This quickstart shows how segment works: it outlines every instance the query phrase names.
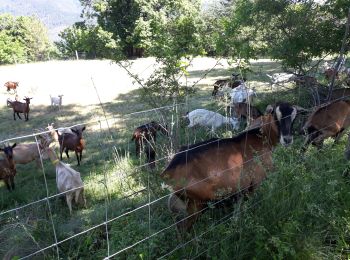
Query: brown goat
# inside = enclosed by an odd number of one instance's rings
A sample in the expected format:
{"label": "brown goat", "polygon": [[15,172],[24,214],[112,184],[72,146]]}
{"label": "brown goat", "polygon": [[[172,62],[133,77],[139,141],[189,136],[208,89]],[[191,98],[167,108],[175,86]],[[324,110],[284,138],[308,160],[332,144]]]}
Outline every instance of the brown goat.
{"label": "brown goat", "polygon": [[68,159],[69,157],[68,150],[75,151],[75,152],[78,163],[78,167],[79,166],[82,159],[82,152],[85,148],[85,141],[82,136],[83,131],[87,128],[84,126],[83,128],[79,129],[70,128],[73,133],[74,134],[66,133],[60,134],[58,130],[56,130],[57,136],[58,134],[58,139],[60,147],[60,160],[62,160],[62,155],[64,149]]}
{"label": "brown goat", "polygon": [[139,156],[144,145],[147,158],[147,164],[148,162],[150,166],[152,169],[155,165],[155,162],[154,164],[156,154],[155,152],[154,145],[156,141],[157,133],[159,131],[163,134],[168,135],[167,127],[165,125],[165,127],[158,123],[154,121],[151,122],[143,125],[142,125],[136,128],[133,133],[131,141],[135,141],[136,155],[137,156]]}
{"label": "brown goat", "polygon": [[220,89],[221,89],[225,86],[230,88],[233,89],[237,87],[242,84],[245,80],[245,78],[242,80],[238,80],[224,79],[218,80],[214,83],[213,87],[212,96],[216,97],[218,93]]}
{"label": "brown goat", "polygon": [[303,148],[304,151],[310,143],[317,146],[317,147],[321,147],[324,140],[329,137],[335,137],[337,142],[344,130],[350,126],[350,100],[338,100],[340,101],[335,101],[320,107],[310,115],[307,121],[303,127],[304,133],[307,134],[305,142]]}
{"label": "brown goat", "polygon": [[240,119],[243,118],[250,121],[259,117],[262,116],[262,112],[256,107],[247,103],[243,102],[238,102],[240,103],[234,103],[230,106],[227,106],[227,112],[229,116],[235,116],[235,117]]}
{"label": "brown goat", "polygon": [[[331,96],[330,101],[334,101],[342,99],[350,99],[350,88],[337,88],[339,89],[334,89]],[[326,92],[324,93],[320,93],[320,99],[324,102],[326,102],[327,97],[328,93]]]}
{"label": "brown goat", "polygon": [[335,79],[338,79],[339,77],[339,72],[335,70],[337,69],[334,68],[329,68],[324,71],[324,75],[327,80],[331,80],[334,75]]}
{"label": "brown goat", "polygon": [[30,99],[32,99],[33,98],[25,97],[26,98],[22,99],[26,101],[26,103],[24,103],[17,101],[12,101],[8,100],[7,103],[7,104],[11,106],[13,110],[13,115],[15,121],[16,119],[16,115],[15,117],[16,113],[18,117],[20,119],[22,119],[19,114],[19,113],[23,113],[25,117],[25,121],[28,121],[29,119],[29,113],[30,109],[29,105],[30,103]]}
{"label": "brown goat", "polygon": [[182,231],[188,230],[192,225],[208,201],[217,200],[252,189],[260,184],[262,180],[266,178],[269,170],[272,166],[272,155],[273,148],[280,141],[285,147],[293,142],[291,134],[291,127],[297,112],[296,108],[286,103],[280,103],[275,106],[273,114],[268,114],[263,117],[263,124],[261,128],[257,128],[246,131],[236,137],[225,139],[214,139],[197,144],[182,149],[174,157],[166,168],[161,174],[167,185],[173,193],[169,198],[168,205],[171,212],[177,215],[178,228]]}
{"label": "brown goat", "polygon": [[6,86],[8,93],[12,88],[15,92],[18,86],[19,82],[18,82],[9,81],[5,83],[4,86],[5,88]]}
{"label": "brown goat", "polygon": [[294,76],[293,80],[296,84],[297,87],[301,87],[306,86],[306,87],[315,86],[319,85],[319,84],[316,78],[312,76],[304,75]]}
{"label": "brown goat", "polygon": [[14,178],[16,174],[16,167],[13,158],[13,148],[17,147],[15,142],[12,146],[7,146],[3,148],[0,148],[0,151],[3,151],[5,155],[5,159],[0,160],[0,179],[4,181],[6,185],[8,190],[10,191],[15,189]]}

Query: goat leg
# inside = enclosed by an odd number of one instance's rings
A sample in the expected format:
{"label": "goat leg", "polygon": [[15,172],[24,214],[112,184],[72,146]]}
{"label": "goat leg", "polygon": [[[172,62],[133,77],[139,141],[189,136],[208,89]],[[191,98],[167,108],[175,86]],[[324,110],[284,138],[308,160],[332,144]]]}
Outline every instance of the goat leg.
{"label": "goat leg", "polygon": [[344,130],[346,129],[342,128],[341,128],[339,132],[335,135],[335,142],[338,142],[344,133]]}
{"label": "goat leg", "polygon": [[19,119],[22,119],[19,114],[19,112],[17,112],[17,115]]}
{"label": "goat leg", "polygon": [[66,196],[66,201],[69,208],[70,215],[72,215],[72,205],[73,195],[71,193],[67,193]]}
{"label": "goat leg", "polygon": [[4,180],[4,181],[8,190],[11,191],[11,185],[10,187],[9,179],[7,178],[5,179]]}
{"label": "goat leg", "polygon": [[136,152],[136,156],[140,156],[141,148],[141,141],[138,139],[136,139],[135,142]]}
{"label": "goat leg", "polygon": [[67,147],[65,150],[65,151],[67,158],[69,158],[68,149]]}
{"label": "goat leg", "polygon": [[63,150],[63,146],[60,146],[60,160],[62,161],[63,160],[62,157]]}
{"label": "goat leg", "polygon": [[345,157],[348,161],[350,158],[350,134],[348,134],[348,139],[346,148],[345,153]]}
{"label": "goat leg", "polygon": [[151,144],[147,144],[146,152],[147,158],[147,163],[148,163],[150,168],[153,169],[155,168],[155,158],[156,154],[155,150],[152,146]]}
{"label": "goat leg", "polygon": [[79,156],[77,151],[75,151],[76,157],[78,162],[78,166],[80,166],[80,161]]}
{"label": "goat leg", "polygon": [[12,190],[14,190],[15,189],[14,178],[13,174],[11,177],[10,175],[10,179]]}
{"label": "goat leg", "polygon": [[13,116],[15,121],[16,120],[16,116],[15,118],[16,113],[14,111]]}

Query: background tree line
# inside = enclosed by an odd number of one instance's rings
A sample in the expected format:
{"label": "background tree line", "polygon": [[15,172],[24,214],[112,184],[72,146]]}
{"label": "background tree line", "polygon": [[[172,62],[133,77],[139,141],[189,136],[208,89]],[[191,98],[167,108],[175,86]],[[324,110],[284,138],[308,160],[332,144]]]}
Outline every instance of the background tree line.
{"label": "background tree line", "polygon": [[150,56],[177,59],[191,55],[206,55],[248,59],[264,56],[281,60],[285,67],[305,71],[313,58],[318,58],[339,52],[345,27],[350,0],[326,0],[322,1],[308,0],[222,0],[203,9],[199,0],[80,0],[83,9],[82,16],[85,21],[76,23],[60,33],[61,40],[52,45],[48,40],[46,28],[36,17],[15,17],[6,14],[0,16],[0,63],[26,62],[46,59],[56,46],[61,57],[74,57],[76,51],[85,53],[87,58],[108,58],[115,59]]}
{"label": "background tree line", "polygon": [[34,16],[23,16],[15,17],[8,14],[2,14],[0,17],[0,64],[9,64],[17,62],[19,63],[43,60],[48,59],[53,50],[52,46],[47,35],[47,30],[43,24]]}

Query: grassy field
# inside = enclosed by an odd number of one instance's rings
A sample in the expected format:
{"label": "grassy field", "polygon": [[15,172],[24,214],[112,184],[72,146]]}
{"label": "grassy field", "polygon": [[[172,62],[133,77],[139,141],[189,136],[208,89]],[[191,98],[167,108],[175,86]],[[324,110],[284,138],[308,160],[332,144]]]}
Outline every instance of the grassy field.
{"label": "grassy field", "polygon": [[[214,205],[201,216],[192,233],[179,240],[174,225],[174,221],[166,206],[168,192],[161,189],[159,174],[179,147],[209,138],[209,134],[203,129],[188,130],[182,117],[187,111],[202,107],[224,113],[224,106],[211,98],[212,84],[217,78],[230,76],[231,72],[226,60],[214,68],[215,59],[197,58],[189,69],[188,84],[196,82],[210,69],[210,73],[196,85],[197,92],[183,104],[172,107],[147,111],[150,107],[140,102],[137,87],[122,69],[108,61],[64,61],[0,67],[0,82],[11,80],[20,81],[19,96],[33,96],[29,121],[14,120],[10,109],[5,106],[0,106],[0,140],[26,135],[53,122],[58,127],[84,123],[87,129],[84,133],[87,145],[81,166],[77,168],[75,157],[71,151],[71,159],[62,159],[81,173],[85,186],[87,208],[75,207],[71,217],[65,201],[57,197],[44,199],[57,193],[54,168],[49,161],[44,161],[44,169],[37,168],[34,162],[17,166],[16,191],[9,193],[0,182],[0,257],[7,259],[18,256],[23,257],[39,250],[46,249],[29,258],[38,259],[99,259],[117,253],[116,259],[152,259],[162,257],[166,259],[200,258],[221,259],[264,259],[268,258],[319,259],[347,258],[349,254],[350,230],[350,192],[347,162],[344,158],[345,137],[336,145],[329,139],[321,152],[311,147],[303,158],[299,151],[303,137],[297,137],[294,146],[287,149],[277,148],[274,158],[276,169],[253,195],[228,208],[218,208]],[[258,94],[255,104],[263,110],[266,105],[278,100],[287,100],[302,105],[312,104],[305,92],[291,86],[284,90],[270,85],[266,73],[282,72],[279,64],[268,60],[259,60],[252,63],[253,72],[248,75],[249,85],[256,88]],[[172,127],[170,137],[160,135],[157,144],[157,162],[155,170],[150,170],[145,164],[144,154],[139,159],[135,154],[135,147],[130,138],[133,128],[155,119]],[[132,66],[132,71],[145,78],[150,74],[154,65],[154,59],[139,59]],[[49,93],[63,95],[63,108],[59,111],[49,108]],[[225,127],[216,134],[222,138],[236,134]],[[15,97],[3,89],[0,95],[2,104],[6,105],[6,99]],[[34,137],[10,141],[23,142],[35,142]],[[97,97],[96,90],[102,101],[107,120]],[[19,210],[6,212],[14,208]]]}

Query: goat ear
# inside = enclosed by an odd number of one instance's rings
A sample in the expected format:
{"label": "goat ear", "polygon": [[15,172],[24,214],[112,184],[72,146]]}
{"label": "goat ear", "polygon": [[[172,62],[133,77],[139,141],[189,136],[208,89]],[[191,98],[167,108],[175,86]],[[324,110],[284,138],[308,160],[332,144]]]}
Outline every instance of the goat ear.
{"label": "goat ear", "polygon": [[305,113],[312,112],[308,109],[306,109],[302,107],[295,105],[294,104],[294,108],[296,108],[298,112],[303,113]]}
{"label": "goat ear", "polygon": [[15,142],[12,146],[12,149],[16,147],[17,144]]}
{"label": "goat ear", "polygon": [[272,105],[268,105],[265,110],[265,114],[272,114],[274,110],[274,107]]}

